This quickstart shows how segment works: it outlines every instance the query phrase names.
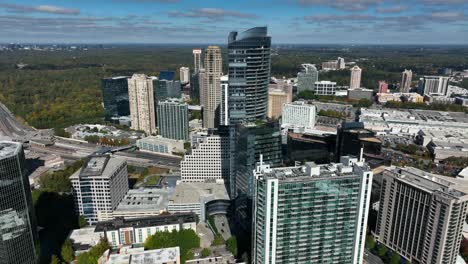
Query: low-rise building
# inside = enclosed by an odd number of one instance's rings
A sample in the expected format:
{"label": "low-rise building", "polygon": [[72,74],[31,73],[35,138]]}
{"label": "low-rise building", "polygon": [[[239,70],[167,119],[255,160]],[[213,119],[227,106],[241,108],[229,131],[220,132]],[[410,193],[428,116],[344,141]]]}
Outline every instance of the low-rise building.
{"label": "low-rise building", "polygon": [[455,139],[443,140],[433,140],[426,146],[436,162],[443,160],[450,157],[468,157],[468,139],[459,139],[453,138]]}
{"label": "low-rise building", "polygon": [[178,140],[166,138],[159,136],[148,136],[150,137],[143,138],[136,141],[136,144],[139,149],[143,151],[153,152],[167,154],[184,153],[184,140]]}
{"label": "low-rise building", "polygon": [[218,180],[214,183],[204,182],[186,182],[178,181],[174,192],[169,199],[168,210],[170,213],[193,212],[200,216],[200,221],[205,221],[208,216],[217,213],[221,213],[225,214],[230,203],[229,196],[225,185],[222,180]]}
{"label": "low-rise building", "polygon": [[162,249],[148,250],[145,251],[143,247],[138,248],[130,248],[128,249],[124,248],[119,250],[121,251],[117,254],[113,254],[109,249],[98,259],[98,264],[180,264],[180,251],[179,247],[163,248]]}
{"label": "low-rise building", "polygon": [[373,91],[372,89],[360,88],[355,88],[353,89],[348,89],[348,98],[352,100],[356,100],[365,99],[372,101],[373,101]]}
{"label": "low-rise building", "polygon": [[169,189],[165,188],[161,189],[153,188],[145,188],[143,189],[135,189],[129,190],[112,214],[114,218],[121,217],[126,218],[137,218],[160,215],[165,212],[167,212],[168,198],[171,192]]}
{"label": "low-rise building", "polygon": [[308,130],[312,129],[315,125],[316,115],[316,109],[314,105],[309,105],[302,101],[298,101],[290,104],[285,104],[283,108],[282,119],[282,127],[287,127],[291,128]]}
{"label": "low-rise building", "polygon": [[424,97],[420,95],[417,93],[378,93],[377,96],[377,100],[380,104],[384,104],[391,101],[398,102],[422,103],[424,101]]}
{"label": "low-rise building", "polygon": [[130,219],[119,218],[109,221],[98,222],[96,226],[83,229],[77,229],[72,231],[69,236],[75,249],[79,248],[84,251],[98,244],[101,238],[107,238],[112,247],[129,246],[136,244],[143,244],[148,237],[158,232],[187,229],[191,229],[196,231],[197,216],[192,213],[179,213],[177,214],[162,215],[149,217]]}
{"label": "low-rise building", "polygon": [[320,82],[315,82],[314,91],[316,95],[335,95],[336,89],[336,82],[326,81],[318,81]]}

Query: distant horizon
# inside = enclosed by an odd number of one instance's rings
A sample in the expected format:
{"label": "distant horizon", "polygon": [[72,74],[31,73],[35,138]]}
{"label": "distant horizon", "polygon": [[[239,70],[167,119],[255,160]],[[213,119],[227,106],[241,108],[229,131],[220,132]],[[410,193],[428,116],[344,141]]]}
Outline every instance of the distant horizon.
{"label": "distant horizon", "polygon": [[165,43],[225,43],[230,31],[241,31],[258,26],[266,26],[274,44],[284,43],[307,44],[324,44],[333,43],[351,45],[387,44],[394,45],[443,45],[447,44],[456,45],[468,44],[468,0],[409,0],[405,1],[387,0],[262,0],[251,1],[245,0],[230,1],[210,0],[197,1],[189,0],[103,0],[99,1],[45,0],[1,0],[0,5],[0,42],[45,43],[137,43],[145,44]]}

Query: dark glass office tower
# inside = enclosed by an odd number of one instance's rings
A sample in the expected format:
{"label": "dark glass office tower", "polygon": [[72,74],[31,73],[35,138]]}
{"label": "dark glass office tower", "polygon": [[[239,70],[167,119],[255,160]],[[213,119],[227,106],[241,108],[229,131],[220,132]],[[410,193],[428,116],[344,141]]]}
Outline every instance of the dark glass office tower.
{"label": "dark glass office tower", "polygon": [[236,123],[246,121],[265,120],[267,115],[268,88],[270,77],[270,66],[271,60],[270,55],[271,37],[267,36],[267,27],[255,27],[239,34],[236,32],[231,32],[228,39],[229,85],[229,115],[230,123]]}
{"label": "dark glass office tower", "polygon": [[0,144],[0,264],[33,264],[37,263],[38,249],[38,240],[32,200],[28,178],[25,172],[24,165],[25,159],[22,145],[18,143],[1,141]]}
{"label": "dark glass office tower", "polygon": [[128,94],[128,87],[127,76],[123,76],[119,77],[107,78],[101,80],[101,88],[102,92],[105,111],[105,116],[108,121],[111,117],[128,116],[130,115],[129,101]]}

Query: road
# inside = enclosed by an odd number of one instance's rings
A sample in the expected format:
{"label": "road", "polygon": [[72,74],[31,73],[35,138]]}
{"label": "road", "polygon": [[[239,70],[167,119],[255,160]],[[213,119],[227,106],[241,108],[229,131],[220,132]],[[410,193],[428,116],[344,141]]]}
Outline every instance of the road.
{"label": "road", "polygon": [[0,103],[0,136],[4,136],[14,138],[24,138],[29,134],[34,132],[34,129],[33,129],[22,124],[17,120],[14,116],[6,107],[6,106]]}

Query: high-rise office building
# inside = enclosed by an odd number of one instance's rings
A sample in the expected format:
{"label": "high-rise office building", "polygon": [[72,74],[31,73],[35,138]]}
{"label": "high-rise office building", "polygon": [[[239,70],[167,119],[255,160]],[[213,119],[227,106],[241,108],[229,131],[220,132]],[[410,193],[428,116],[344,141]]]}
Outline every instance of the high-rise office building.
{"label": "high-rise office building", "polygon": [[230,157],[229,146],[229,133],[215,133],[203,137],[199,137],[193,146],[190,154],[185,155],[181,163],[181,179],[185,182],[214,182],[217,180],[223,180],[227,183],[229,180]]}
{"label": "high-rise office building", "polygon": [[328,61],[322,62],[322,70],[327,71],[333,71],[339,69],[339,62],[336,60],[330,60],[332,61]]}
{"label": "high-rise office building", "polygon": [[194,63],[194,73],[198,73],[199,71],[202,67],[201,57],[202,55],[202,50],[200,49],[193,49]]}
{"label": "high-rise office building", "polygon": [[402,80],[400,86],[400,92],[402,93],[406,93],[410,92],[412,79],[412,70],[407,70],[405,69],[402,74]]}
{"label": "high-rise office building", "polygon": [[344,58],[340,57],[339,56],[337,60],[338,62],[338,68],[341,69],[345,69],[345,62]]}
{"label": "high-rise office building", "polygon": [[206,93],[205,88],[205,77],[206,75],[205,70],[206,69],[202,68],[200,69],[199,70],[197,74],[198,78],[199,95],[200,103],[201,104],[205,101],[205,97]]}
{"label": "high-rise office building", "polygon": [[381,155],[382,141],[377,138],[375,132],[365,128],[363,122],[343,122],[337,129],[336,157],[338,158],[342,156],[358,156],[361,154],[361,150],[363,151],[363,155],[367,155],[375,157]]}
{"label": "high-rise office building", "polygon": [[318,71],[314,64],[302,64],[302,71],[297,74],[297,90],[298,94],[299,92],[308,90],[309,91],[313,91],[315,87],[315,83],[318,82]]}
{"label": "high-rise office building", "polygon": [[313,105],[307,104],[303,101],[297,101],[295,102],[286,104],[283,106],[282,119],[282,127],[286,127],[290,128],[301,129],[309,130],[314,128],[316,120],[316,107]]}
{"label": "high-rise office building", "polygon": [[383,81],[379,81],[378,85],[379,89],[378,87],[378,93],[388,93],[388,86],[387,82]]}
{"label": "high-rise office building", "polygon": [[148,77],[143,74],[135,74],[130,78],[128,80],[128,90],[130,106],[131,122],[131,128],[137,130],[142,130],[149,135],[156,133],[156,123],[154,93],[153,82],[157,77]]}
{"label": "high-rise office building", "polygon": [[199,77],[199,73],[193,73],[191,74],[190,85],[190,99],[199,103],[200,101],[200,90]]}
{"label": "high-rise office building", "polygon": [[267,34],[267,27],[255,27],[241,33],[235,32],[231,32],[228,39],[229,81],[229,99],[228,97],[230,123],[236,123],[244,121],[248,121],[253,122],[257,120],[265,120],[267,115],[268,91],[268,86],[270,79],[270,75],[271,59],[270,54],[271,38]]}
{"label": "high-rise office building", "polygon": [[351,89],[356,89],[361,87],[361,77],[362,69],[360,68],[356,65],[351,70],[350,88]]}
{"label": "high-rise office building", "polygon": [[203,106],[203,127],[208,128],[214,128],[219,125],[221,94],[221,86],[222,66],[221,49],[217,46],[209,46],[205,51],[204,67],[205,71],[204,81],[202,91],[204,92],[203,99],[201,103]]}
{"label": "high-rise office building", "polygon": [[314,94],[319,95],[335,95],[336,89],[336,82],[326,81],[321,81],[319,82],[315,82],[314,89]]}
{"label": "high-rise office building", "polygon": [[171,80],[167,80],[163,79],[163,80],[154,79],[153,81],[154,93],[155,103],[160,102],[158,101],[163,101],[169,98],[180,98],[182,95],[181,87],[181,83],[178,81]]}
{"label": "high-rise office building", "polygon": [[189,83],[190,81],[190,69],[187,67],[181,67],[180,70],[180,82],[183,84]]}
{"label": "high-rise office building", "polygon": [[170,99],[158,103],[157,110],[157,114],[158,118],[157,122],[160,135],[166,138],[188,141],[188,106],[179,99]]}
{"label": "high-rise office building", "polygon": [[129,100],[128,89],[128,81],[127,83],[128,76],[122,76],[120,77],[105,78],[101,80],[101,89],[102,93],[105,112],[105,117],[108,121],[112,117],[130,116]]}
{"label": "high-rise office building", "polygon": [[450,77],[440,76],[424,76],[424,77],[420,79],[420,91],[422,91],[421,95],[447,95],[448,91],[448,88]]}
{"label": "high-rise office building", "polygon": [[341,163],[335,163],[320,165],[311,162],[302,167],[270,168],[260,164],[255,173],[254,215],[253,226],[253,242],[252,263],[257,264],[275,263],[279,264],[302,263],[359,264],[363,263],[364,248],[373,174],[369,167],[361,161],[346,156],[341,158]]}
{"label": "high-rise office building", "polygon": [[129,190],[127,163],[124,158],[112,157],[109,155],[93,155],[88,157],[82,167],[73,174],[70,178],[73,188],[73,192],[77,213],[84,216],[88,223],[93,224],[99,221],[104,221],[113,219],[113,212]]}
{"label": "high-rise office building", "polygon": [[0,264],[36,264],[39,256],[39,251],[37,230],[30,188],[29,179],[25,172],[25,159],[22,144],[13,142],[0,141]]}
{"label": "high-rise office building", "polygon": [[409,167],[389,167],[383,173],[376,232],[377,240],[398,253],[412,263],[451,264],[455,264],[461,243],[463,228],[467,214],[468,198],[468,186],[465,179],[460,179],[432,174],[421,170]]}
{"label": "high-rise office building", "polygon": [[221,92],[220,113],[220,125],[225,126],[229,125],[229,116],[228,111],[229,107],[228,102],[229,90],[229,80],[228,75],[225,75],[221,77]]}

